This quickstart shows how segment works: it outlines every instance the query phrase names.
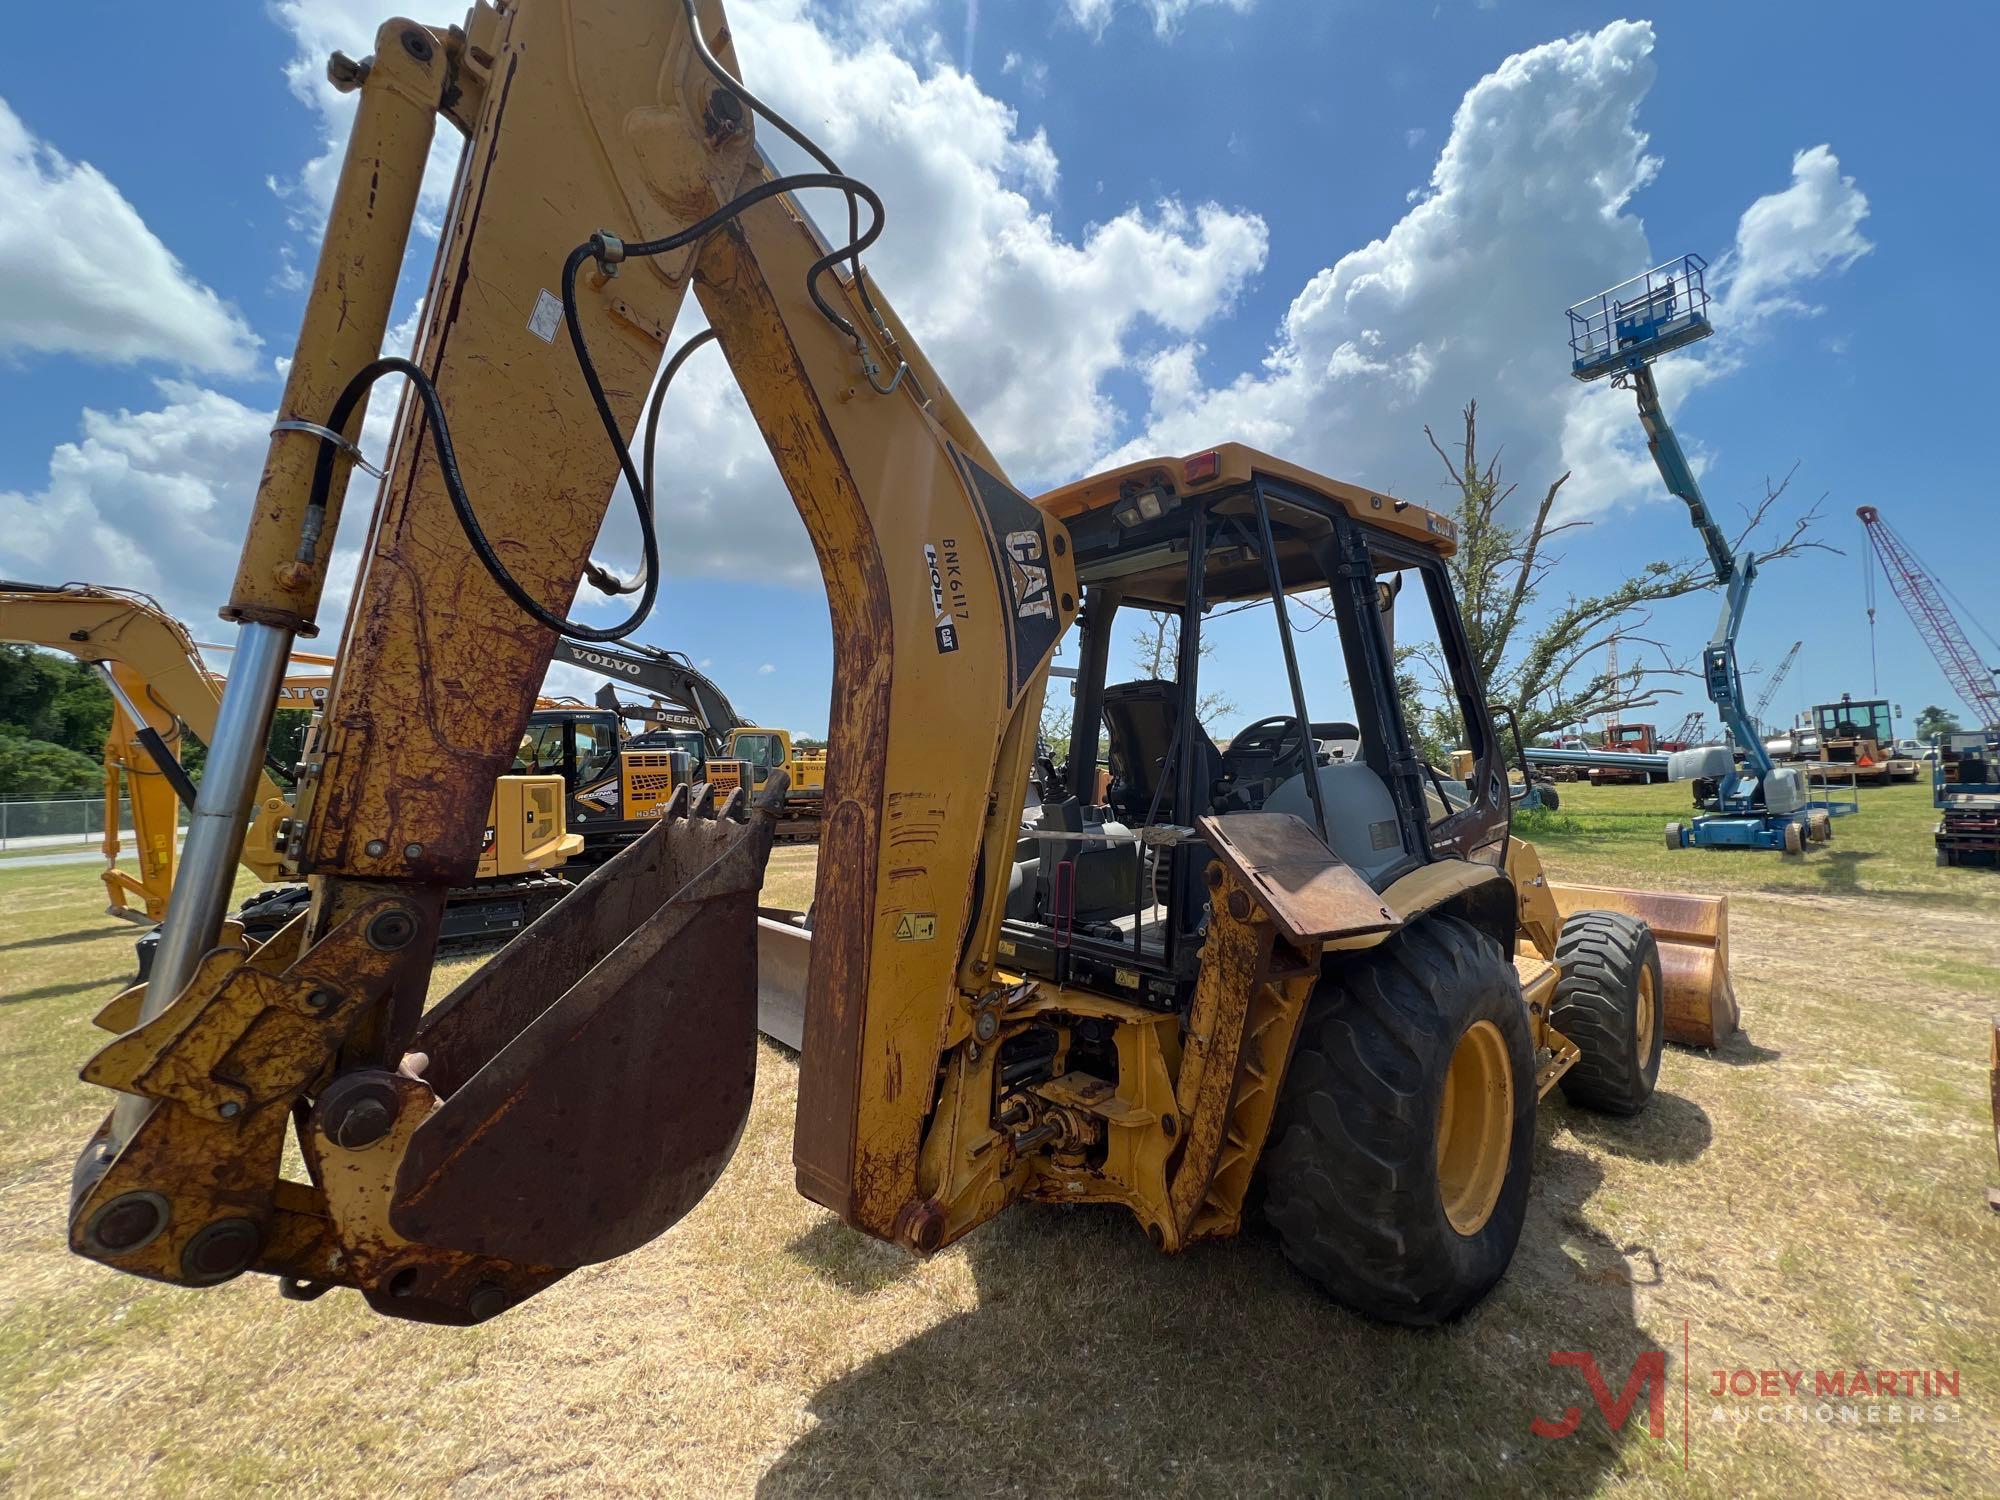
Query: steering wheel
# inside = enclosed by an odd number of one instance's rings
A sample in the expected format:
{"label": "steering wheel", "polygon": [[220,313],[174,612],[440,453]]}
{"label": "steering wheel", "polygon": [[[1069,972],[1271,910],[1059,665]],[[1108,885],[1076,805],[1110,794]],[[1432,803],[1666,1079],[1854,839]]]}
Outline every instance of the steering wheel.
{"label": "steering wheel", "polygon": [[1310,738],[1300,720],[1290,715],[1272,715],[1256,721],[1232,738],[1229,749],[1224,754],[1224,761],[1232,766],[1253,757],[1268,758],[1272,775],[1284,768],[1287,772],[1303,770],[1306,751]]}

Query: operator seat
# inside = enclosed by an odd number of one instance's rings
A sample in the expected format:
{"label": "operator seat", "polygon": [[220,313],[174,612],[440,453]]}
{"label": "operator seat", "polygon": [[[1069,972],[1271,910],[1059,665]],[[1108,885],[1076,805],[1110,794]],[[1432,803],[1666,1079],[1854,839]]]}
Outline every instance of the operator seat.
{"label": "operator seat", "polygon": [[1110,802],[1122,819],[1135,824],[1144,821],[1151,810],[1155,821],[1186,826],[1213,809],[1214,788],[1225,772],[1224,757],[1198,721],[1190,726],[1195,764],[1195,805],[1184,809],[1177,804],[1178,772],[1166,764],[1180,718],[1180,687],[1176,682],[1140,680],[1104,687],[1103,714],[1108,730],[1108,756],[1111,775]]}

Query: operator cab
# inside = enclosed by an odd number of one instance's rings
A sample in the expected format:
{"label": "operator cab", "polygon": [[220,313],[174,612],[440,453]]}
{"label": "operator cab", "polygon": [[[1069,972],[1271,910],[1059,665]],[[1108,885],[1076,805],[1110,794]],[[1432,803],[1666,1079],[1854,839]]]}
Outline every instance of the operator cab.
{"label": "operator cab", "polygon": [[1812,711],[1821,744],[1826,747],[1825,759],[1832,761],[1853,761],[1859,755],[1883,753],[1883,747],[1894,746],[1894,724],[1888,700],[1855,700],[1844,694],[1841,702],[1816,705]]}
{"label": "operator cab", "polygon": [[[1456,532],[1450,519],[1234,445],[1190,457],[1134,464],[1043,496],[1036,504],[1067,527],[1082,592],[1069,753],[1029,810],[1012,869],[1000,954],[1011,967],[1167,1009],[1187,1002],[1207,924],[1203,818],[1241,813],[1286,813],[1299,819],[1374,890],[1441,858],[1503,864],[1510,809],[1505,770],[1445,569]],[[1244,650],[1246,627],[1264,631],[1281,698],[1228,724],[1213,722],[1216,685],[1202,683],[1203,645],[1224,617],[1258,611],[1262,615],[1227,627],[1232,655]],[[1410,638],[1443,696],[1432,709],[1474,757],[1470,780],[1458,781],[1423,760],[1406,720],[1410,665],[1397,654],[1398,599]],[[1113,667],[1139,625],[1158,631],[1169,645],[1160,674],[1125,680]],[[1315,715],[1315,695],[1340,716]]]}
{"label": "operator cab", "polygon": [[652,822],[626,817],[622,755],[624,733],[620,715],[613,710],[546,698],[532,714],[517,748],[512,771],[561,775],[566,788],[566,826],[583,838],[584,848],[571,862],[581,865],[600,863],[645,832]]}

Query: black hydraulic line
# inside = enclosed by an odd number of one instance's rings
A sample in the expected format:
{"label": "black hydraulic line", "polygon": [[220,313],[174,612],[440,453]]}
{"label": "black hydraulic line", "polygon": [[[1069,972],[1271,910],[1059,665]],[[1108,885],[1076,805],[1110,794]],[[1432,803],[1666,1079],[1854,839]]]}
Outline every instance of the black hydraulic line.
{"label": "black hydraulic line", "polygon": [[143,725],[136,728],[134,738],[152,760],[182,805],[192,811],[196,798],[196,789],[183,768],[158,732],[149,726]]}
{"label": "black hydraulic line", "polygon": [[[561,276],[563,315],[580,371],[633,496],[641,527],[646,573],[640,603],[629,618],[614,627],[600,628],[567,619],[542,607],[510,573],[486,537],[467,494],[440,399],[428,374],[410,360],[387,356],[362,367],[341,392],[324,424],[331,432],[342,432],[364,394],[385,374],[402,373],[416,389],[438,456],[447,494],[472,550],[502,591],[531,618],[558,633],[600,642],[622,640],[646,621],[657,597],[660,570],[652,487],[640,476],[588,350],[577,312],[576,277],[583,263],[595,258],[611,263],[634,256],[649,257],[682,248],[701,239],[758,202],[801,188],[834,188],[865,201],[875,213],[872,224],[849,244],[822,256],[806,273],[813,299],[832,315],[817,292],[817,281],[831,265],[870,246],[882,231],[883,209],[879,197],[862,182],[835,174],[808,173],[765,180],[685,229],[656,240],[620,244],[600,232],[570,251]],[[309,517],[325,514],[339,444],[323,437],[309,499],[305,534],[317,536],[319,529]],[[677,363],[706,340],[699,334],[676,354]]]}
{"label": "black hydraulic line", "polygon": [[[834,159],[805,133],[752,92],[715,57],[701,31],[694,0],[682,0],[694,48],[700,61],[723,88],[795,143],[828,173],[838,176],[844,175]],[[859,254],[866,244],[860,239],[858,206],[853,195],[848,196],[850,246],[832,258],[847,260],[857,294],[879,330],[887,325],[875,304],[859,263]],[[823,315],[861,346],[863,340],[855,327],[824,299],[817,288],[817,269],[809,279],[808,292]],[[879,228],[881,207],[875,204]]]}
{"label": "black hydraulic line", "polygon": [[689,338],[671,358],[656,386],[649,404],[645,425],[642,455],[644,472],[649,486],[648,504],[653,504],[654,496],[651,488],[655,483],[655,454],[659,424],[666,393],[688,358],[701,347],[717,340],[716,330],[707,327]]}
{"label": "black hydraulic line", "polygon": [[163,738],[147,721],[119,684],[106,662],[90,662],[114,700],[133,726],[133,737],[152,761],[182,804],[191,810],[196,800],[196,790],[184,769]]}
{"label": "black hydraulic line", "polygon": [[1330,834],[1318,772],[1317,756],[1297,662],[1279,561],[1276,554],[1267,501],[1261,481],[1253,476],[1252,493],[1289,683],[1306,763],[1306,782],[1322,841],[1330,846]]}

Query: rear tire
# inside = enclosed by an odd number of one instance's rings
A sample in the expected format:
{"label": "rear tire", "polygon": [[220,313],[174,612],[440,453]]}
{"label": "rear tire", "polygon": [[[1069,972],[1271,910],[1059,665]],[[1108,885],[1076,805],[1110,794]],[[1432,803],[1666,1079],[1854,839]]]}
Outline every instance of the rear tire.
{"label": "rear tire", "polygon": [[1831,813],[1824,809],[1815,808],[1808,812],[1807,833],[1811,842],[1823,844],[1831,841],[1833,836]]}
{"label": "rear tire", "polygon": [[1657,942],[1646,922],[1620,913],[1590,910],[1576,912],[1563,923],[1555,958],[1561,975],[1550,1007],[1550,1024],[1578,1046],[1582,1056],[1560,1079],[1564,1095],[1570,1102],[1602,1112],[1629,1116],[1640,1113],[1655,1091],[1664,1038],[1663,988]]}
{"label": "rear tire", "polygon": [[1790,821],[1785,824],[1782,833],[1782,845],[1784,857],[1798,857],[1804,854],[1805,845],[1802,827],[1797,821]]}
{"label": "rear tire", "polygon": [[1326,975],[1309,1003],[1264,1160],[1265,1213],[1290,1261],[1338,1301],[1376,1320],[1422,1326],[1448,1321],[1475,1305],[1505,1273],[1520,1236],[1531,1178],[1536,1092],[1527,1018],[1515,969],[1490,940],[1457,918],[1438,916],[1422,920]]}

